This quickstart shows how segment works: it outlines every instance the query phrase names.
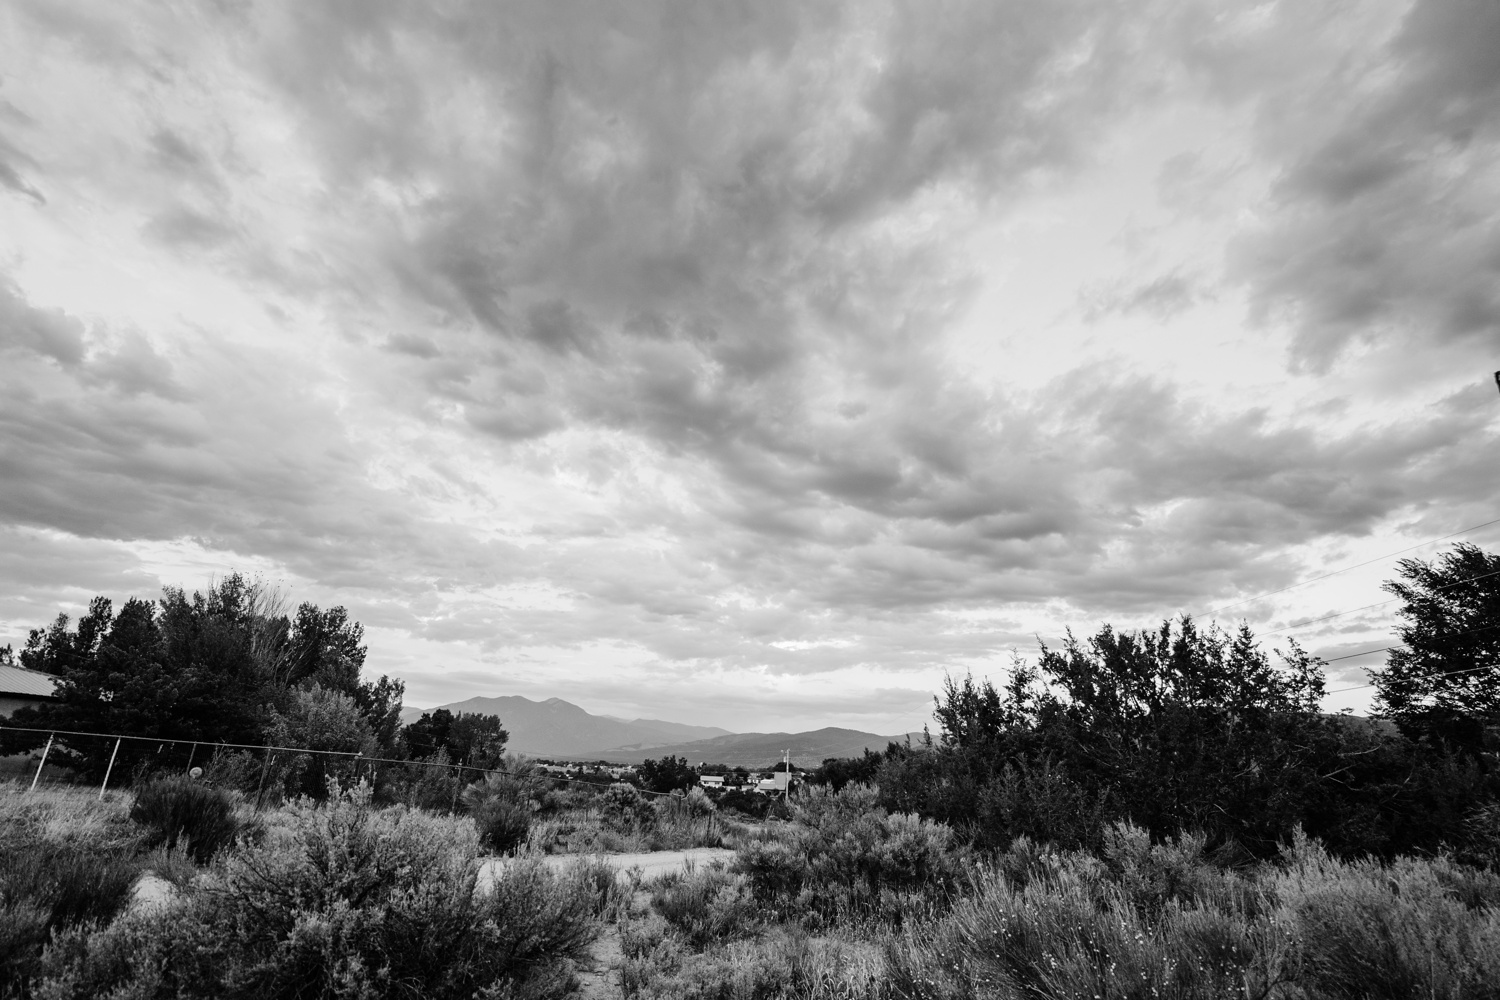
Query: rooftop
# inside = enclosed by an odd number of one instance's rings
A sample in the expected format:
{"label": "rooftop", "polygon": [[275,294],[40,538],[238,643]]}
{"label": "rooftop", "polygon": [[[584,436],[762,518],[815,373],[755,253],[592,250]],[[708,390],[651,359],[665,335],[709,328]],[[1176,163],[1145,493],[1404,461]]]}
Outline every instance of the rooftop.
{"label": "rooftop", "polygon": [[0,665],[0,695],[16,695],[47,698],[55,697],[57,679],[53,676],[21,667],[9,665]]}

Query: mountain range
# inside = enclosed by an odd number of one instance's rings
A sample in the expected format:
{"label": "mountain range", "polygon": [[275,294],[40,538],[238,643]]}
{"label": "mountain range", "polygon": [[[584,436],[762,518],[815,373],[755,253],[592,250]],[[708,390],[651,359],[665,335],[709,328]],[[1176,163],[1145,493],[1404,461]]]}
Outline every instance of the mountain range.
{"label": "mountain range", "polygon": [[[520,696],[472,698],[438,707],[456,714],[464,712],[498,715],[510,736],[508,749],[532,756],[585,760],[604,759],[621,763],[637,763],[648,758],[680,756],[695,764],[701,761],[762,768],[782,759],[783,752],[790,750],[792,762],[802,767],[814,767],[826,758],[860,756],[865,749],[884,750],[888,742],[905,740],[909,734],[887,736],[833,727],[799,733],[732,733],[721,728],[647,719],[628,720],[588,713],[578,706],[555,697],[538,702]],[[402,713],[402,722],[412,722],[428,709],[405,708]]]}
{"label": "mountain range", "polygon": [[[519,696],[476,697],[440,706],[456,715],[463,712],[498,715],[510,735],[508,749],[534,756],[571,756],[598,748],[634,750],[730,735],[729,731],[719,728],[645,719],[626,720],[590,714],[578,706],[556,697],[538,702]],[[414,721],[426,710],[403,708],[402,722]]]}

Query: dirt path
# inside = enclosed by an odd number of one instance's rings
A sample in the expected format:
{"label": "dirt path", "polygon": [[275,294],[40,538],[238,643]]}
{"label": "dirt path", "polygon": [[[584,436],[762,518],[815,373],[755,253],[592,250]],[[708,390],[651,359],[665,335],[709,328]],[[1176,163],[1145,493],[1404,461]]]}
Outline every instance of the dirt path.
{"label": "dirt path", "polygon": [[[670,872],[679,872],[689,863],[700,865],[716,860],[731,860],[736,852],[726,848],[693,848],[685,850],[619,854],[546,855],[539,858],[544,865],[556,871],[561,871],[579,859],[602,860],[611,865],[619,875],[638,867],[645,878],[649,879]],[[480,886],[486,886],[492,882],[497,872],[509,865],[516,863],[517,859],[491,858],[484,862],[480,872]]]}
{"label": "dirt path", "polygon": [[[680,872],[690,864],[701,865],[714,861],[733,859],[735,851],[725,848],[695,848],[686,850],[620,854],[564,855],[545,855],[539,859],[546,867],[559,872],[580,859],[602,860],[613,866],[619,879],[634,868],[647,880],[671,872]],[[624,960],[618,924],[607,922],[589,952],[589,956],[577,971],[579,986],[576,996],[583,1000],[612,1000],[621,996],[620,967]],[[484,862],[479,874],[479,887],[487,887],[505,867],[526,859],[490,858]],[[638,891],[634,905],[645,906],[646,893]]]}

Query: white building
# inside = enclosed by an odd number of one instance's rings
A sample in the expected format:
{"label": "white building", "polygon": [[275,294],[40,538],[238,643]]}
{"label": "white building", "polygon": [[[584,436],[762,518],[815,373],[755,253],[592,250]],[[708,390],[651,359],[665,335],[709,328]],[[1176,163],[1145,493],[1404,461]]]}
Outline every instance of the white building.
{"label": "white building", "polygon": [[706,789],[721,789],[724,785],[724,777],[721,775],[699,775],[699,784]]}

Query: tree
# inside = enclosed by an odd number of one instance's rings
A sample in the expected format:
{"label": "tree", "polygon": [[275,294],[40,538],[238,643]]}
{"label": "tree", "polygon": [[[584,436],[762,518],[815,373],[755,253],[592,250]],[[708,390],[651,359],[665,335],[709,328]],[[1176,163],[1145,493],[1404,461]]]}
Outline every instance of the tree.
{"label": "tree", "polygon": [[1487,553],[1473,544],[1461,543],[1431,562],[1406,558],[1398,564],[1401,580],[1385,582],[1384,588],[1404,602],[1398,614],[1405,622],[1397,628],[1403,646],[1390,652],[1385,670],[1375,676],[1377,715],[1393,720],[1407,737],[1473,753],[1485,746],[1486,732],[1500,725],[1500,555]]}
{"label": "tree", "polygon": [[683,757],[666,756],[658,760],[645,759],[642,763],[637,773],[643,788],[650,791],[666,793],[675,790],[686,790],[698,785],[698,774]]}
{"label": "tree", "polygon": [[[295,622],[283,613],[279,594],[261,583],[232,573],[200,593],[167,586],[158,601],[129,598],[116,615],[111,600],[97,596],[75,626],[61,614],[48,627],[32,630],[20,657],[23,665],[58,677],[57,698],[54,703],[17,710],[13,722],[19,726],[214,743],[260,743],[273,716],[292,712],[299,692],[319,688],[347,696],[376,740],[387,749],[396,739],[403,685],[384,677],[374,682],[360,682],[359,671],[365,656],[361,627],[341,607],[325,612],[304,603]],[[61,737],[56,753],[94,778],[104,772],[113,742],[85,737]],[[147,745],[126,741],[113,773],[130,775],[142,754],[170,753],[171,744]],[[8,734],[4,744],[13,751],[31,749],[47,737]]]}
{"label": "tree", "polygon": [[461,713],[456,716],[446,709],[438,709],[422,716],[402,730],[412,759],[425,760],[444,749],[455,762],[478,768],[497,768],[502,759],[508,736],[499,716],[480,713]]}
{"label": "tree", "polygon": [[309,688],[292,690],[286,713],[270,707],[265,736],[271,745],[325,752],[297,756],[284,777],[287,794],[305,794],[319,799],[325,795],[328,776],[346,777],[357,769],[348,754],[374,755],[378,745],[368,724],[351,695],[313,684]]}
{"label": "tree", "polygon": [[453,714],[448,709],[438,709],[432,712],[424,712],[419,719],[408,725],[402,731],[411,757],[415,760],[425,760],[437,753],[440,748],[446,747],[453,720]]}
{"label": "tree", "polygon": [[1317,708],[1324,687],[1318,661],[1293,645],[1278,669],[1245,627],[1231,634],[1183,619],[1136,633],[1116,631],[1107,625],[1085,641],[1070,634],[1058,650],[1043,645],[1035,668],[1018,661],[1005,687],[949,679],[935,710],[942,732],[928,749],[888,755],[877,777],[888,808],[917,811],[951,823],[985,846],[1002,846],[1020,834],[1073,846],[1093,844],[1110,820],[1130,818],[1159,837],[1199,829],[1219,841],[1235,839],[1265,854],[1303,818],[1306,789],[1319,780],[1315,759],[1327,730]]}
{"label": "tree", "polygon": [[478,768],[499,768],[503,762],[505,745],[508,741],[508,733],[502,726],[500,717],[492,714],[474,713],[461,713],[454,717],[448,732],[447,743],[450,752],[459,763]]}

